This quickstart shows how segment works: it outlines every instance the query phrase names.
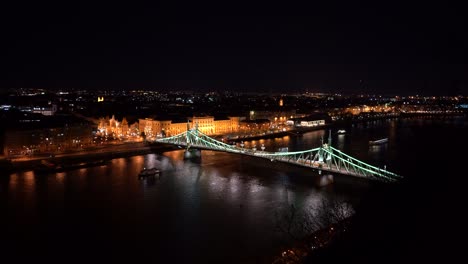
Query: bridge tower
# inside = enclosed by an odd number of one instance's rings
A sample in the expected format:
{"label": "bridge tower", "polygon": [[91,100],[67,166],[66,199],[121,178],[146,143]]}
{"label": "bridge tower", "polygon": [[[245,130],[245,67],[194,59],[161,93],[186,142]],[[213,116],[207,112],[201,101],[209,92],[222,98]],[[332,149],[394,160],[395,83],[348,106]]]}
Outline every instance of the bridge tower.
{"label": "bridge tower", "polygon": [[329,130],[329,135],[327,144],[326,148],[327,148],[328,153],[325,154],[325,160],[328,166],[331,167],[332,159],[332,141],[331,130]]}
{"label": "bridge tower", "polygon": [[[317,148],[301,151],[283,152],[285,151],[271,152],[267,152],[262,147],[262,151],[249,151],[244,148],[244,142],[240,142],[240,148],[225,143],[209,137],[202,132],[198,130],[198,124],[187,123],[187,131],[174,136],[157,139],[157,142],[175,145],[185,150],[184,157],[187,159],[197,159],[201,160],[201,150],[205,149],[258,157],[280,162],[289,163],[306,167],[318,172],[319,185],[323,186],[333,182],[333,175],[339,174],[393,182],[403,177],[386,170],[386,166],[383,169],[366,163],[346,154],[332,146],[332,136],[329,130],[328,141],[324,143],[325,139],[323,133],[321,139],[321,145]],[[189,127],[193,124],[192,128]]]}
{"label": "bridge tower", "polygon": [[[332,149],[333,151],[332,144],[332,139],[331,130],[329,130],[329,134],[328,141],[326,146],[327,150],[330,153],[325,153],[325,161],[328,167],[330,168],[332,165]],[[321,170],[319,170],[319,183],[318,181],[319,186],[323,186],[328,185],[334,182],[334,176],[330,173],[322,175],[321,172]]]}
{"label": "bridge tower", "polygon": [[[187,146],[184,152],[184,159],[188,159],[196,161],[200,161],[201,157],[201,150],[199,149],[191,148],[191,145],[197,142],[198,140],[198,122],[196,122],[195,125],[195,139],[193,139],[190,133],[187,133],[186,134],[186,138]],[[190,124],[188,120],[187,127],[187,132],[190,130]]]}

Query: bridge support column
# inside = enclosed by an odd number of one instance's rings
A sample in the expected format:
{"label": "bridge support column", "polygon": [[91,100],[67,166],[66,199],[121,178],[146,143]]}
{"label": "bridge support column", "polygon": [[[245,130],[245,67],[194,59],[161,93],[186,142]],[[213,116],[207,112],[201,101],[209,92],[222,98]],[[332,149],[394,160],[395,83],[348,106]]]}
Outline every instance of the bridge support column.
{"label": "bridge support column", "polygon": [[334,182],[334,176],[331,174],[325,174],[323,175],[319,175],[318,185],[321,186],[325,186],[330,184]]}
{"label": "bridge support column", "polygon": [[186,149],[184,153],[184,159],[196,160],[201,159],[201,150],[197,149],[189,148],[191,149]]}

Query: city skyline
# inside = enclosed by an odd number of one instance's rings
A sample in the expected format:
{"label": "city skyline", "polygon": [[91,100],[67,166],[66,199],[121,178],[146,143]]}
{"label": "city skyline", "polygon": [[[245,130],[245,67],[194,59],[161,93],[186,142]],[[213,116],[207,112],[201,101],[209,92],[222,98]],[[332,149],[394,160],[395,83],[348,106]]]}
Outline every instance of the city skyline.
{"label": "city skyline", "polygon": [[2,4],[0,64],[0,214],[2,263],[92,263],[123,262],[200,263],[417,263],[443,259],[452,264],[463,252],[462,231],[466,224],[463,217],[465,186],[468,119],[468,89],[466,59],[465,9],[450,2],[383,1],[334,3],[329,1],[279,2],[243,1],[135,3],[12,1]]}
{"label": "city skyline", "polygon": [[393,3],[392,7],[364,4],[352,4],[338,8],[324,5],[304,5],[292,6],[252,4],[245,6],[241,4],[230,6],[193,4],[180,7],[168,4],[139,7],[118,5],[73,6],[68,4],[44,4],[40,3],[24,8],[14,4],[7,5],[8,15],[4,17],[6,46],[2,53],[2,70],[5,76],[0,83],[0,90],[12,88],[119,89],[192,90],[196,91],[225,90],[244,92],[290,92],[307,90],[317,92],[387,94],[458,95],[467,93],[463,26],[464,18],[457,6],[424,4],[417,5]]}

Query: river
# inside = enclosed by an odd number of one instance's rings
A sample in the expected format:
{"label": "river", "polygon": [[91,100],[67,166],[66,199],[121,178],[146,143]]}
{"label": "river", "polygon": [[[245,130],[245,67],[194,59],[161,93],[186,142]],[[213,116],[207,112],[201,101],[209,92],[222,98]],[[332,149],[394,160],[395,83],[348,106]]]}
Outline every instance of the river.
{"label": "river", "polygon": [[[366,192],[374,185],[369,181],[348,176],[335,176],[335,184],[321,188],[316,184],[318,176],[309,170],[238,155],[203,150],[201,163],[183,160],[183,150],[156,154],[152,154],[115,159],[105,166],[85,168],[67,172],[36,176],[32,171],[11,174],[0,179],[0,207],[2,211],[2,249],[6,252],[19,252],[18,258],[29,257],[53,261],[62,253],[66,253],[69,259],[117,260],[124,256],[137,259],[154,260],[169,260],[188,263],[196,262],[241,263],[260,261],[271,255],[285,240],[284,234],[277,230],[278,216],[284,213],[292,205],[300,210],[312,211],[326,201],[345,201],[354,206],[358,205]],[[413,166],[421,166],[429,153],[442,153],[447,144],[464,143],[468,128],[466,120],[461,118],[383,120],[351,125],[342,128],[348,132],[342,136],[332,132],[332,145],[357,158],[414,180],[422,175],[414,174]],[[327,141],[328,131],[318,130],[295,137],[286,137],[245,142],[245,147],[250,148],[255,144],[258,150],[263,143],[266,151],[276,151],[282,147],[288,147],[289,151],[309,149],[319,146],[322,137]],[[136,176],[145,167],[159,167],[163,173],[154,179],[140,179]],[[370,148],[367,141],[388,136],[388,143]]]}

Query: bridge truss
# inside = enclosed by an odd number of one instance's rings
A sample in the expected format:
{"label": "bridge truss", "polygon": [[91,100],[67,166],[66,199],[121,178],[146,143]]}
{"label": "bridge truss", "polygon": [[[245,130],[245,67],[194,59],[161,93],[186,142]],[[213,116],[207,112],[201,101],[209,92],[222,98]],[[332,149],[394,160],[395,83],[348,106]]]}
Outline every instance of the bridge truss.
{"label": "bridge truss", "polygon": [[311,168],[316,170],[320,173],[323,171],[372,179],[393,182],[403,177],[386,170],[366,163],[346,154],[330,145],[322,144],[322,146],[309,150],[290,152],[269,152],[261,150],[243,148],[237,145],[231,145],[214,139],[204,134],[195,127],[177,135],[156,140],[157,142],[182,146],[188,149],[193,148],[220,151],[245,155],[268,159],[273,162],[274,161],[282,162]]}

